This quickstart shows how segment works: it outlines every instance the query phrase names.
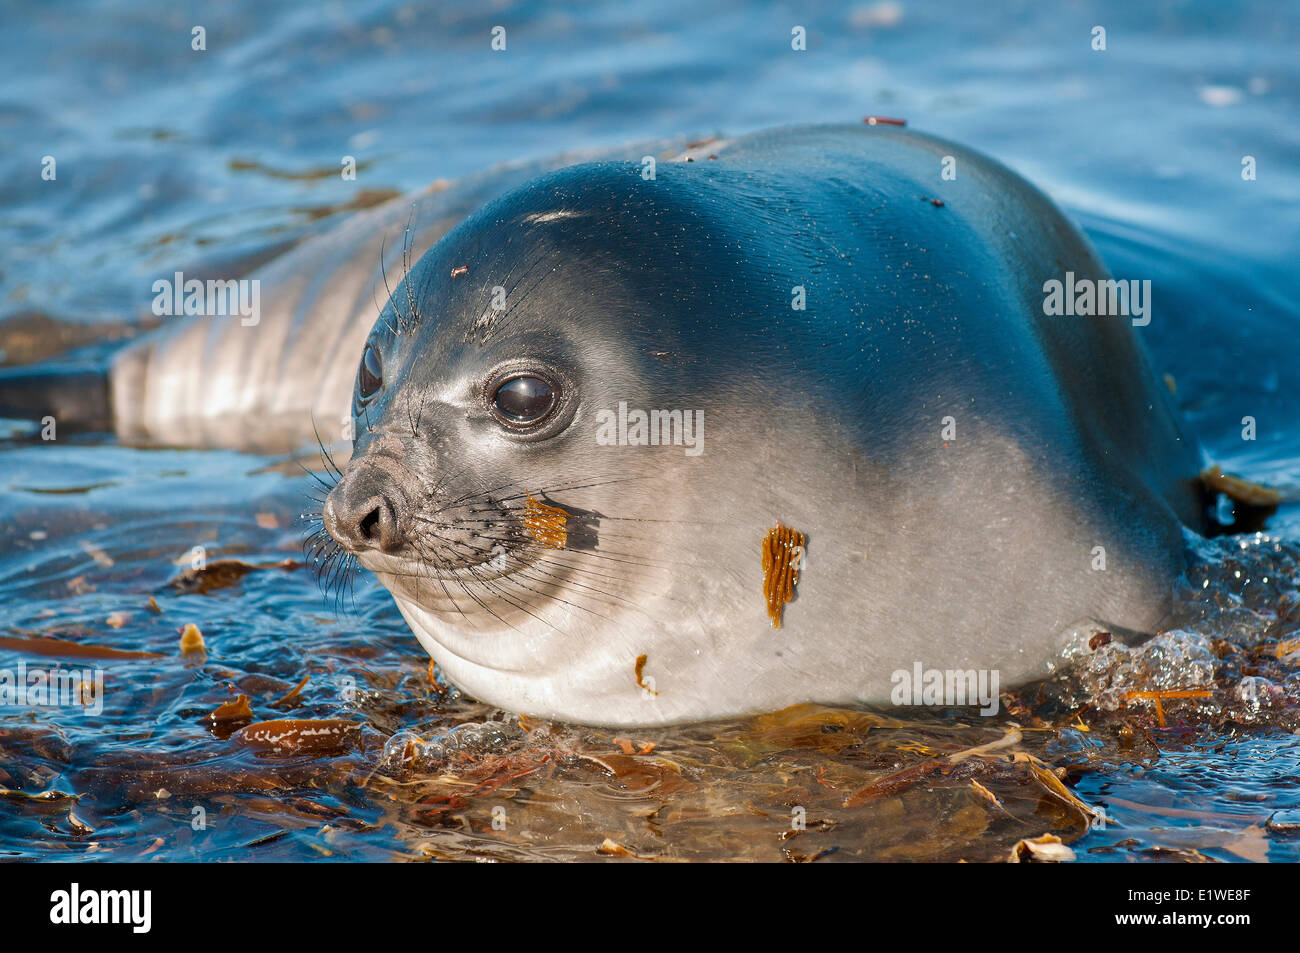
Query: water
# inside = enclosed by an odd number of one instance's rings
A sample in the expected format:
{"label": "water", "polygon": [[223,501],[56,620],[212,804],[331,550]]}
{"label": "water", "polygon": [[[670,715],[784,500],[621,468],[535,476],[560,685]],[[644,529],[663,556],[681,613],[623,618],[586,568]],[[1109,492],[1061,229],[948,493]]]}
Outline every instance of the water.
{"label": "water", "polygon": [[[1267,537],[1196,544],[1203,563],[1180,594],[1179,652],[1088,652],[1083,673],[1025,690],[994,723],[956,711],[903,720],[890,713],[809,708],[734,723],[622,733],[523,722],[442,689],[387,595],[363,576],[343,614],[325,601],[299,559],[307,478],[284,461],[220,452],[128,449],[97,439],[16,440],[0,445],[0,665],[100,667],[107,688],[103,715],[5,709],[0,729],[0,855],[43,858],[555,858],[1002,859],[1018,839],[1055,831],[1084,860],[1300,860],[1282,812],[1299,808],[1296,661],[1284,650],[1300,625],[1294,612],[1300,507],[1289,502],[1269,521]],[[1260,3],[922,5],[918,3],[806,4],[755,11],[738,4],[585,5],[569,11],[500,2],[484,13],[389,2],[303,5],[227,2],[216,16],[197,3],[0,4],[0,359],[15,364],[131,334],[163,274],[239,274],[362,206],[500,162],[631,141],[887,114],[995,155],[1047,190],[1087,229],[1118,277],[1153,280],[1155,320],[1140,333],[1209,455],[1231,472],[1282,487],[1300,487],[1300,276],[1295,267],[1300,205],[1300,7]],[[284,755],[242,744],[208,715],[242,693],[256,718],[345,719],[361,725],[334,749]],[[1161,702],[1129,696],[1146,683],[1188,689],[1187,678],[1209,695]],[[206,657],[180,655],[180,630],[192,622],[204,633]],[[66,642],[154,655],[71,658]],[[186,585],[194,547],[201,547],[212,572]],[[1060,772],[1087,809],[1052,791],[1049,769]],[[960,754],[1018,731],[995,756]],[[356,183],[337,176],[345,154],[362,164]],[[789,49],[793,25],[807,27],[807,52]],[[507,27],[506,52],[489,49],[495,24]],[[193,26],[206,26],[207,51],[191,50]],[[1107,50],[1089,48],[1094,25],[1106,27]],[[57,160],[56,181],[41,180],[43,156]],[[1241,439],[1245,416],[1256,420],[1256,440]],[[1241,178],[1249,154],[1258,178]]]}

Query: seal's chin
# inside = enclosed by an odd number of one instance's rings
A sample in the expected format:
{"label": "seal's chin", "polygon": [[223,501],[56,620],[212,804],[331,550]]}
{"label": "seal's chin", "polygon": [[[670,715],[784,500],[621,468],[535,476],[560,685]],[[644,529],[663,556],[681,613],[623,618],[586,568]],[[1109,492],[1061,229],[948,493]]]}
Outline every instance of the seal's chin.
{"label": "seal's chin", "polygon": [[706,643],[702,631],[690,631],[691,641],[683,643],[684,630],[636,624],[617,617],[607,624],[577,614],[564,619],[563,631],[528,617],[504,632],[468,634],[425,605],[396,597],[396,604],[423,648],[435,659],[445,677],[467,695],[505,710],[550,720],[615,727],[627,727],[705,721],[732,713],[780,709],[801,700],[802,688],[783,665],[774,669],[757,653],[747,652],[728,662],[730,679],[720,679],[713,659],[695,648]]}
{"label": "seal's chin", "polygon": [[511,559],[503,548],[499,549],[485,559],[478,562],[458,565],[442,565],[400,553],[387,553],[375,550],[369,550],[353,553],[360,565],[376,574],[390,590],[411,589],[418,583],[435,584],[439,581],[466,584],[490,582],[510,575],[519,568],[517,560]]}
{"label": "seal's chin", "polygon": [[642,689],[630,674],[635,663],[632,648],[618,631],[598,631],[590,627],[558,633],[532,619],[521,624],[518,630],[495,633],[467,634],[430,610],[428,604],[416,604],[396,596],[396,604],[422,646],[440,666],[443,675],[467,695],[502,709],[542,718],[579,723],[626,726],[662,723],[679,719],[656,692]]}
{"label": "seal's chin", "polygon": [[483,636],[490,634],[516,635],[530,622],[543,624],[548,630],[574,601],[571,593],[565,599],[566,572],[562,567],[538,571],[536,561],[500,545],[487,560],[451,564],[435,555],[420,559],[401,553],[385,553],[373,550],[355,554],[362,567],[371,570],[399,604],[420,608],[420,612],[449,632],[474,638],[481,649]]}

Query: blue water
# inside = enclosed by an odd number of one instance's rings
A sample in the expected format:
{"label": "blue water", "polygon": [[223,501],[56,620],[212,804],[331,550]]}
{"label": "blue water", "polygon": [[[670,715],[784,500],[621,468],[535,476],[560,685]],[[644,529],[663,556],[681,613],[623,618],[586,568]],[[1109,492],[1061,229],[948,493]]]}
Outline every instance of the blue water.
{"label": "blue water", "polygon": [[[740,3],[579,4],[252,3],[5,2],[0,12],[0,341],[16,361],[22,342],[5,334],[38,316],[86,329],[66,340],[84,344],[147,313],[154,278],[175,271],[239,274],[365,203],[506,161],[663,136],[731,134],[782,124],[891,115],[999,158],[1050,193],[1087,230],[1118,277],[1153,280],[1153,320],[1141,335],[1209,455],[1227,470],[1283,488],[1300,485],[1300,123],[1300,5],[1268,3],[805,3],[753,9]],[[329,678],[362,659],[377,695],[361,705],[378,737],[432,721],[419,651],[382,593],[360,578],[352,615],[336,617],[304,572],[263,572],[212,596],[176,595],[166,588],[180,557],[198,543],[223,556],[273,561],[296,554],[303,482],[262,459],[223,453],[130,450],[91,441],[0,446],[0,631],[68,634],[104,645],[173,654],[178,625],[198,621],[222,659],[199,674],[175,664],[105,662],[132,686],[99,726],[48,716],[2,716],[0,789],[77,792],[93,837],[17,802],[0,801],[0,848],[23,856],[90,855],[87,843],[119,844],[120,855],[181,856],[236,856],[261,835],[290,828],[296,833],[257,849],[276,857],[314,857],[303,809],[247,808],[209,849],[173,840],[178,821],[139,812],[148,790],[100,763],[133,757],[217,758],[213,737],[197,720],[236,685],[270,699],[313,670],[308,711],[337,715]],[[1185,846],[1220,859],[1300,860],[1293,841],[1249,833],[1273,811],[1292,807],[1297,741],[1279,725],[1170,740],[1162,756],[1138,772],[1117,753],[1076,787],[1084,797],[1152,808],[1113,807],[1124,826],[1091,832],[1073,844],[1083,860],[1133,859],[1133,850]],[[384,856],[410,849],[409,830],[377,823],[387,810],[343,787],[303,782],[283,798],[317,799],[320,811],[376,825],[335,856]],[[1269,523],[1275,534],[1300,539],[1300,506],[1288,503]],[[362,164],[355,183],[336,174],[345,154]],[[791,50],[793,26],[806,27],[807,51]],[[506,51],[490,49],[493,26],[506,27]],[[191,50],[192,27],[206,27],[206,51]],[[128,625],[105,626],[108,613],[130,610]],[[1106,51],[1090,48],[1096,25],[1106,28]],[[1256,419],[1256,440],[1242,440],[1242,417]],[[41,179],[43,157],[56,159],[57,178]],[[1257,178],[1242,179],[1243,156],[1253,156]],[[1208,820],[1160,810],[1208,810]],[[175,792],[175,775],[149,781]],[[247,782],[230,798],[255,798]],[[1140,845],[1099,851],[1129,837]],[[154,594],[164,613],[142,610]]]}

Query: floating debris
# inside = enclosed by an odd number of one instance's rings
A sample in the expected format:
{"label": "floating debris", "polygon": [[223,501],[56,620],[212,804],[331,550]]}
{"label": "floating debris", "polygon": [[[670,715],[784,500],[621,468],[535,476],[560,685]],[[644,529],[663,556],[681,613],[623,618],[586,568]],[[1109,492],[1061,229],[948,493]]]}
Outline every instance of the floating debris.
{"label": "floating debris", "polygon": [[1145,700],[1154,700],[1158,726],[1166,728],[1166,719],[1162,699],[1202,698],[1213,698],[1213,692],[1206,690],[1163,690],[1161,691],[1136,691],[1130,692],[1125,696],[1127,700],[1147,699]]}
{"label": "floating debris", "polygon": [[91,644],[37,636],[23,637],[0,636],[0,649],[6,649],[20,653],[51,657],[67,657],[113,659],[155,659],[163,657],[160,653],[124,650]]}
{"label": "floating debris", "polygon": [[187,570],[169,584],[169,587],[181,594],[206,594],[212,591],[235,586],[249,573],[254,571],[275,569],[292,570],[299,568],[303,564],[292,559],[286,559],[274,563],[252,564],[233,559],[213,561],[200,568],[192,568]]}
{"label": "floating debris", "polygon": [[88,555],[102,568],[112,568],[115,564],[114,560],[99,546],[92,542],[83,540],[79,542],[80,548]]}
{"label": "floating debris", "polygon": [[996,807],[1001,808],[1002,804],[994,794],[976,780],[972,779],[970,783],[972,788],[978,797]]}
{"label": "floating debris", "polygon": [[197,654],[206,654],[206,646],[204,638],[196,624],[188,623],[183,628],[179,644],[182,655]]}
{"label": "floating debris", "polygon": [[315,754],[336,753],[346,749],[361,727],[356,722],[340,719],[284,719],[260,722],[241,729],[235,736],[238,741],[255,748],[270,749],[289,754],[311,753]]}
{"label": "floating debris", "polygon": [[1034,862],[1070,862],[1076,859],[1076,853],[1063,843],[1059,837],[1046,833],[1037,838],[1020,840],[1012,849],[1007,861],[1011,863]]}
{"label": "floating debris", "polygon": [[214,725],[227,725],[240,722],[249,723],[253,721],[255,716],[250,706],[247,695],[239,694],[235,699],[225,702],[208,715],[209,722]]}
{"label": "floating debris", "polygon": [[1300,835],[1300,810],[1292,809],[1283,809],[1275,812],[1269,816],[1266,823],[1267,829],[1276,833],[1292,836]]}
{"label": "floating debris", "polygon": [[276,708],[290,708],[299,704],[299,698],[302,690],[308,683],[310,676],[305,674],[299,683],[287,693],[275,701],[271,703],[269,707]]}

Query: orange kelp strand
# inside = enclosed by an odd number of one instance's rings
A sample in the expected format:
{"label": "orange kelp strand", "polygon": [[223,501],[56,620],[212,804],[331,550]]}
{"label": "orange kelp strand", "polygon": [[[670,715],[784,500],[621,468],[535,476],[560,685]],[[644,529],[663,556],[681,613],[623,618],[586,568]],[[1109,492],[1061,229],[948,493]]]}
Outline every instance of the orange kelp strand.
{"label": "orange kelp strand", "polygon": [[235,699],[224,702],[207,717],[213,725],[227,724],[234,722],[252,722],[255,716],[250,706],[248,696],[240,693]]}
{"label": "orange kelp strand", "polygon": [[801,533],[778,523],[777,528],[769,530],[762,543],[762,566],[764,577],[763,591],[767,604],[767,611],[774,628],[780,628],[783,606],[792,600],[798,580],[798,570],[805,544],[805,536]]}
{"label": "orange kelp strand", "polygon": [[270,704],[271,708],[291,708],[299,704],[300,696],[303,689],[308,683],[310,676],[305,674],[297,685],[280,698]]}
{"label": "orange kelp strand", "polygon": [[561,508],[541,503],[526,490],[526,514],[523,521],[525,531],[538,542],[550,548],[563,549],[567,539],[566,525],[569,513]]}
{"label": "orange kelp strand", "polygon": [[0,648],[22,654],[56,657],[142,659],[153,659],[162,658],[162,654],[151,652],[123,650],[97,645],[36,636],[25,637],[15,636],[0,636]]}
{"label": "orange kelp strand", "polygon": [[651,687],[651,685],[644,680],[643,671],[649,655],[643,654],[637,657],[635,665],[635,675],[638,687],[652,695],[657,697],[658,692]]}
{"label": "orange kelp strand", "polygon": [[1166,722],[1162,699],[1205,698],[1211,698],[1213,693],[1207,690],[1163,690],[1159,691],[1133,691],[1126,694],[1125,701],[1132,701],[1138,699],[1154,700],[1158,726],[1162,728],[1166,726]]}

